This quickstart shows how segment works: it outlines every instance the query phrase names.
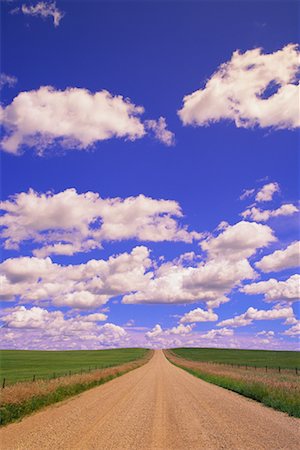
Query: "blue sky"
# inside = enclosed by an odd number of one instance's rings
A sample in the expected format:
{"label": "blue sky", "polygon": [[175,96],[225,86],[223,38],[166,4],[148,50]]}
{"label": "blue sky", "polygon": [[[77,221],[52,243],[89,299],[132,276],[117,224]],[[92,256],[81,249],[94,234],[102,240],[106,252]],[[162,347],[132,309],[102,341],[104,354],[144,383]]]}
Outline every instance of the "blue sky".
{"label": "blue sky", "polygon": [[297,349],[299,329],[298,288],[299,186],[297,65],[299,61],[298,3],[284,1],[210,1],[32,2],[2,1],[1,92],[2,254],[1,274],[4,288],[1,331],[7,348],[79,348],[138,345],[163,347],[185,345]]}

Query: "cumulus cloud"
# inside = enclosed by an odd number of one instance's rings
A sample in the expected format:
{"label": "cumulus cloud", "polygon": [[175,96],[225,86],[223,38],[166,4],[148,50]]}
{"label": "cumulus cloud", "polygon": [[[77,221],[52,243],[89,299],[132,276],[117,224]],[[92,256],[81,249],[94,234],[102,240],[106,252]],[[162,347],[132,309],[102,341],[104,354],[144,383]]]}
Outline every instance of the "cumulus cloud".
{"label": "cumulus cloud", "polygon": [[297,323],[283,333],[284,334],[290,336],[299,336],[300,334],[300,321],[297,322]]}
{"label": "cumulus cloud", "polygon": [[234,225],[228,227],[220,234],[216,237],[210,237],[200,243],[203,250],[207,251],[209,259],[224,259],[233,261],[248,258],[253,255],[254,255],[257,249],[264,247],[275,241],[276,239],[271,228],[265,225],[243,221],[241,221]]}
{"label": "cumulus cloud", "polygon": [[242,218],[247,218],[253,220],[257,222],[265,222],[272,218],[282,216],[289,216],[295,214],[300,210],[292,204],[284,204],[278,208],[274,210],[263,210],[254,206],[245,210],[245,211],[241,213]]}
{"label": "cumulus cloud", "polygon": [[23,302],[40,303],[46,303],[80,309],[94,309],[106,303],[111,298],[143,288],[153,274],[147,270],[151,267],[151,261],[149,257],[149,250],[145,247],[135,247],[131,253],[125,253],[111,257],[107,260],[91,260],[84,264],[63,266],[53,263],[49,257],[44,259],[29,257],[11,258],[0,264],[1,300],[8,300],[18,299]]}
{"label": "cumulus cloud", "polygon": [[270,201],[272,200],[275,193],[281,191],[277,182],[272,182],[263,186],[257,193],[255,199],[258,202],[263,202]]}
{"label": "cumulus cloud", "polygon": [[51,311],[38,307],[27,308],[24,306],[18,306],[6,311],[2,312],[0,319],[3,323],[4,328],[11,330],[21,330],[24,338],[29,331],[34,332],[33,336],[38,336],[40,341],[44,340],[49,341],[57,339],[62,340],[67,339],[76,340],[78,346],[78,342],[87,341],[97,346],[112,346],[119,345],[128,333],[121,327],[112,323],[106,323],[103,325],[97,325],[98,320],[104,320],[104,317],[95,319],[97,314],[85,316],[78,316],[69,318],[65,318],[64,314],[60,311]]}
{"label": "cumulus cloud", "polygon": [[107,261],[103,260],[91,260],[84,264],[63,266],[53,263],[50,258],[23,257],[6,259],[0,266],[0,272],[2,287],[2,299],[7,301],[18,297],[20,301],[43,302],[48,301],[57,305],[83,309],[91,309],[104,304],[111,298],[119,295],[123,296],[123,303],[192,303],[198,301],[206,302],[208,309],[217,307],[229,299],[224,295],[229,292],[243,280],[256,278],[256,274],[246,259],[236,260],[213,260],[197,263],[195,267],[190,266],[186,267],[179,263],[171,262],[161,263],[160,267],[156,261],[151,261],[147,247],[136,247],[131,252],[110,257]]}
{"label": "cumulus cloud", "polygon": [[250,265],[247,259],[254,254],[258,248],[262,248],[275,241],[273,231],[268,226],[249,222],[240,222],[232,226],[229,226],[216,237],[211,237],[201,243],[201,248],[207,252],[207,261],[198,263],[194,266],[185,267],[177,260],[163,264],[154,272],[154,277],[150,279],[144,290],[125,295],[122,303],[192,303],[198,301],[206,302],[208,308],[218,307],[222,303],[227,301],[226,295],[243,280],[256,278],[256,274]]}
{"label": "cumulus cloud", "polygon": [[35,256],[42,258],[52,254],[71,255],[77,252],[86,252],[96,248],[100,248],[103,241],[117,241],[127,239],[136,239],[142,241],[177,241],[190,242],[201,237],[200,233],[188,231],[186,226],[180,226],[179,219],[183,216],[179,203],[169,200],[158,200],[140,195],[136,197],[103,199],[96,193],[90,192],[78,194],[75,189],[68,189],[57,194],[50,193],[40,194],[32,190],[15,195],[6,201],[0,202],[0,207],[5,213],[0,217],[1,235],[6,249],[18,249],[21,242],[31,241],[39,246],[33,252]]}
{"label": "cumulus cloud", "polygon": [[234,333],[232,329],[223,328],[221,329],[213,329],[204,334],[203,333],[200,337],[204,339],[208,339],[214,340],[220,338],[231,336],[233,336]]}
{"label": "cumulus cloud", "polygon": [[159,342],[164,342],[164,338],[173,335],[183,336],[191,333],[193,329],[194,325],[187,325],[179,324],[179,325],[169,329],[162,329],[162,327],[158,324],[156,324],[151,330],[145,333],[145,337],[150,340],[153,340]]}
{"label": "cumulus cloud", "polygon": [[53,19],[53,23],[55,27],[58,27],[62,18],[64,17],[65,13],[57,8],[55,1],[42,1],[34,5],[30,5],[22,4],[20,8],[15,8],[10,12],[13,14],[22,13],[29,16],[38,17],[45,19],[49,17]]}
{"label": "cumulus cloud", "polygon": [[279,281],[273,278],[266,281],[262,281],[257,283],[248,284],[241,288],[241,292],[252,295],[263,294],[266,301],[278,301],[291,302],[296,301],[300,299],[300,275],[296,274],[290,277],[284,281]]}
{"label": "cumulus cloud", "polygon": [[296,241],[291,244],[283,250],[278,250],[270,254],[265,256],[259,261],[255,263],[256,267],[264,272],[274,272],[283,270],[294,267],[298,267],[300,264],[300,242]]}
{"label": "cumulus cloud", "polygon": [[257,333],[257,336],[263,336],[269,338],[275,337],[273,336],[275,335],[274,331],[268,331],[264,330],[262,331]]}
{"label": "cumulus cloud", "polygon": [[246,312],[233,318],[227,319],[220,322],[217,326],[238,327],[250,325],[254,320],[268,320],[287,319],[294,318],[294,313],[292,307],[280,308],[276,308],[269,310],[259,310],[250,306]]}
{"label": "cumulus cloud", "polygon": [[299,66],[299,51],[297,44],[288,44],[280,50],[265,55],[260,47],[242,53],[238,50],[234,52],[230,61],[223,63],[207,82],[204,88],[184,97],[182,109],[177,112],[184,125],[202,126],[225,119],[233,121],[237,127],[248,128],[258,126],[263,128],[268,127],[293,129],[300,126],[299,107],[299,85],[297,81]]}
{"label": "cumulus cloud", "polygon": [[[64,90],[57,90],[50,86],[43,86],[36,90],[19,93],[13,100],[11,104],[1,107],[0,111],[1,123],[6,133],[1,142],[1,147],[4,151],[18,155],[24,146],[34,147],[40,155],[48,148],[58,143],[63,149],[76,149],[86,150],[97,142],[115,137],[128,139],[132,141],[143,137],[146,133],[146,126],[142,122],[140,116],[145,111],[143,107],[134,105],[130,100],[119,95],[114,96],[109,92],[104,90],[93,93],[84,88],[68,88]],[[165,119],[160,118],[158,122],[150,127],[158,138],[166,143],[170,141],[172,133],[167,131]]]}
{"label": "cumulus cloud", "polygon": [[145,303],[166,303],[170,304],[177,303],[193,303],[198,301],[211,302],[209,307],[216,307],[221,303],[220,299],[224,294],[229,292],[236,286],[240,284],[241,280],[255,278],[255,274],[247,260],[232,262],[224,260],[222,261],[211,261],[197,267],[183,267],[167,263],[162,265],[155,272],[154,276],[144,287],[144,289],[124,296],[122,302],[126,304]]}
{"label": "cumulus cloud", "polygon": [[184,315],[180,320],[181,323],[187,323],[204,322],[217,321],[218,319],[218,315],[216,314],[211,310],[206,311],[200,308],[197,308],[185,314]]}

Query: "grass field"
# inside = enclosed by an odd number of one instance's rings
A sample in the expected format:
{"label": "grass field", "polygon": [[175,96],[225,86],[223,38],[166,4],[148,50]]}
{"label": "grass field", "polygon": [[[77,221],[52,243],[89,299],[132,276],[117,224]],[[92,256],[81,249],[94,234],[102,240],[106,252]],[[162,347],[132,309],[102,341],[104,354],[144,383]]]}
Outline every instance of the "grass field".
{"label": "grass field", "polygon": [[280,351],[258,350],[223,349],[215,348],[178,348],[171,351],[179,357],[195,361],[220,363],[225,364],[244,365],[260,367],[278,368],[279,366],[283,369],[295,369],[297,366],[300,370],[300,352],[292,351]]}
{"label": "grass field", "polygon": [[[300,374],[296,372],[295,367],[299,361],[297,352],[250,351],[222,349],[192,349],[175,349],[164,352],[171,362],[203,380],[233,391],[258,401],[270,407],[287,413],[292,416],[300,417]],[[264,370],[266,365],[270,365],[268,370]],[[282,370],[277,370],[280,365]]]}
{"label": "grass field", "polygon": [[[154,352],[144,349],[121,349],[117,350],[81,351],[52,352],[30,351],[1,351],[5,356],[1,361],[5,360],[9,367],[1,374],[12,374],[19,371],[13,383],[9,383],[1,389],[0,410],[0,426],[5,425],[51,404],[56,403],[102,384],[137,368],[146,363],[152,356]],[[58,374],[70,376],[53,377],[54,366]],[[32,378],[31,371],[37,373],[34,383]],[[71,376],[69,372],[69,367],[72,367]],[[94,366],[98,366],[97,371]]]}
{"label": "grass field", "polygon": [[128,348],[124,349],[102,350],[80,351],[42,351],[20,350],[0,350],[0,382],[5,378],[7,385],[19,381],[32,380],[34,375],[38,379],[49,378],[55,375],[56,377],[71,373],[79,373],[81,369],[86,370],[98,368],[98,369],[110,367],[130,362],[143,357],[148,350],[137,348]]}

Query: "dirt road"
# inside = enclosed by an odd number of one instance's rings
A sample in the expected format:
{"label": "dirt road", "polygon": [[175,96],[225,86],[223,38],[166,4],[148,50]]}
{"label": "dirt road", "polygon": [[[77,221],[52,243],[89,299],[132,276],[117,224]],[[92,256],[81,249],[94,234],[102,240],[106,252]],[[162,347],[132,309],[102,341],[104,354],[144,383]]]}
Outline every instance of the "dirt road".
{"label": "dirt road", "polygon": [[17,449],[39,450],[80,449],[142,450],[163,449],[168,450],[227,449],[246,450],[277,449],[295,450],[299,448],[299,421],[221,388],[207,383],[170,364],[161,351],[157,351],[149,363],[115,380],[86,392],[77,397],[25,418],[22,422],[9,425],[0,431],[0,441],[2,450]]}

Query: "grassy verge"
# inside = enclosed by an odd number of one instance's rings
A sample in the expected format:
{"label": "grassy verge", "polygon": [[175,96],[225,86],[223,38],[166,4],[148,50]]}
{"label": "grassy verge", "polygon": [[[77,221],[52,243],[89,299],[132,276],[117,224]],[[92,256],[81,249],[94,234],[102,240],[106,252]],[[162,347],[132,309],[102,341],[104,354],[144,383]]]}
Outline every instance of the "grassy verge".
{"label": "grassy verge", "polygon": [[49,405],[79,394],[87,390],[105,383],[145,364],[152,356],[153,352],[148,351],[145,357],[138,360],[111,368],[96,370],[87,374],[80,374],[53,380],[42,380],[34,383],[32,382],[17,383],[2,390],[0,413],[0,425],[2,426],[20,419],[29,414]]}
{"label": "grassy verge", "polygon": [[41,379],[47,379],[60,377],[69,374],[88,372],[92,370],[111,367],[136,360],[145,356],[147,350],[140,348],[127,348],[123,349],[91,350],[55,351],[21,350],[0,350],[0,376],[1,386],[4,378],[6,385],[21,381],[29,381]]}
{"label": "grassy verge", "polygon": [[291,374],[278,374],[272,373],[266,374],[262,371],[257,373],[253,371],[250,372],[244,369],[220,366],[220,364],[215,364],[211,363],[186,360],[179,357],[171,351],[165,351],[166,356],[170,362],[183,369],[195,376],[209,382],[238,393],[242,395],[260,402],[267,406],[286,413],[295,417],[300,417],[300,394],[299,377]]}
{"label": "grassy verge", "polygon": [[300,373],[300,351],[284,351],[262,350],[227,349],[215,348],[177,348],[172,350],[173,353],[179,357],[193,361],[210,362],[233,365],[242,365],[250,367],[259,367],[277,370],[279,367],[284,370],[288,369],[295,371],[295,368],[299,368]]}

